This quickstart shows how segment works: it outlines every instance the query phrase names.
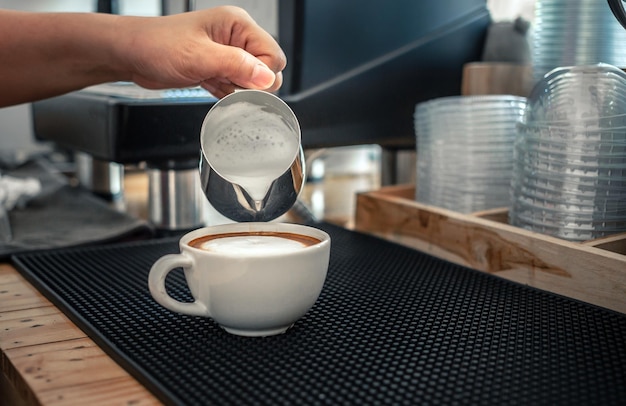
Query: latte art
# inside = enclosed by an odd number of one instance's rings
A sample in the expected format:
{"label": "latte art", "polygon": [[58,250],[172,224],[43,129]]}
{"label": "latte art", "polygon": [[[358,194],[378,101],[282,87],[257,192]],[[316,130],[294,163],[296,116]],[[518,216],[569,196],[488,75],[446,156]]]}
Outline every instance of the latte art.
{"label": "latte art", "polygon": [[189,243],[190,246],[210,252],[233,255],[261,255],[281,254],[298,251],[319,243],[321,241],[313,237],[298,234],[279,232],[241,232],[237,233],[229,233],[203,236],[194,240]]}

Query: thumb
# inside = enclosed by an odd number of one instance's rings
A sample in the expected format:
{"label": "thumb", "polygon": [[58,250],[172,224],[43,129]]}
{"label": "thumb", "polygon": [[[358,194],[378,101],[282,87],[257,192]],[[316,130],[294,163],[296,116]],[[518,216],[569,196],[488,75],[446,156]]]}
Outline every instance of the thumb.
{"label": "thumb", "polygon": [[276,79],[275,73],[270,70],[264,63],[258,61],[254,67],[252,73],[250,80],[253,84],[261,89],[266,89],[271,87],[274,83]]}
{"label": "thumb", "polygon": [[236,54],[229,58],[223,58],[222,60],[225,64],[225,71],[217,74],[220,76],[225,76],[234,84],[244,88],[267,89],[273,85],[276,79],[276,74],[265,64],[260,60],[242,49],[236,48],[237,49],[229,48]]}

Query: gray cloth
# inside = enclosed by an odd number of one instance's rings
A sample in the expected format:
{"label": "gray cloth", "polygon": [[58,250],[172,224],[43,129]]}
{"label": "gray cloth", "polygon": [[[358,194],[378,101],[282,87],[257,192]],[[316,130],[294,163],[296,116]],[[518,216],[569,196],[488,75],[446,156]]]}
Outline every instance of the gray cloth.
{"label": "gray cloth", "polygon": [[154,236],[154,231],[148,222],[134,218],[111,208],[108,203],[80,187],[70,186],[61,175],[51,173],[42,163],[32,162],[9,172],[11,176],[35,177],[40,180],[42,185],[41,193],[26,203],[22,209],[18,207],[8,212],[9,222],[12,235],[9,241],[0,242],[0,259],[13,254],[41,249],[58,248],[148,238]]}

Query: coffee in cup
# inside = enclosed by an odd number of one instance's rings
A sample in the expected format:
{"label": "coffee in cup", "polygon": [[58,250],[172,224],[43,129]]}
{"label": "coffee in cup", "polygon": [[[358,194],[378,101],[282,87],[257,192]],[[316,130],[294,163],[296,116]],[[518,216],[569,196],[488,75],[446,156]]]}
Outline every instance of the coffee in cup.
{"label": "coffee in cup", "polygon": [[230,232],[219,234],[211,234],[199,237],[188,243],[192,247],[211,252],[233,253],[237,252],[244,254],[253,252],[261,254],[264,253],[285,253],[294,251],[308,247],[320,243],[321,240],[307,235],[284,232],[266,231],[243,231],[239,232]]}
{"label": "coffee in cup", "polygon": [[[322,290],[328,267],[330,251],[330,236],[317,228],[302,225],[281,223],[236,223],[203,228],[191,232],[182,237],[179,244],[181,253],[167,255],[157,260],[150,271],[149,280],[150,292],[156,301],[170,310],[185,314],[209,317],[230,333],[248,336],[267,336],[283,333],[313,306]],[[195,302],[185,303],[172,298],[165,290],[165,278],[170,271],[181,266]]]}

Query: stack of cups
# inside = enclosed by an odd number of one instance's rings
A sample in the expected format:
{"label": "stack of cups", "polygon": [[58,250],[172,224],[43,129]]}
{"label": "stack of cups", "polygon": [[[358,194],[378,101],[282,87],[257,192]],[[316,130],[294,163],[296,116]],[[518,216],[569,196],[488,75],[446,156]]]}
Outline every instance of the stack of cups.
{"label": "stack of cups", "polygon": [[584,65],[602,62],[608,63],[618,66],[626,66],[626,32],[614,17],[606,0],[536,0],[535,5],[535,11],[531,45],[532,51],[533,79],[536,84],[548,71],[560,66]]}
{"label": "stack of cups", "polygon": [[414,113],[417,153],[417,177],[416,200],[419,202],[460,212],[467,213],[508,206],[510,202],[510,185],[513,168],[513,146],[516,133],[516,124],[522,117],[525,107],[525,98],[507,95],[486,95],[482,96],[454,96],[435,99],[418,104]]}
{"label": "stack of cups", "polygon": [[573,241],[590,240],[626,230],[626,74],[616,67],[605,64],[592,65],[558,68],[548,73],[538,82],[529,96],[523,120],[518,125],[518,134],[515,145],[515,166],[512,187],[512,202],[508,220],[512,225]]}

